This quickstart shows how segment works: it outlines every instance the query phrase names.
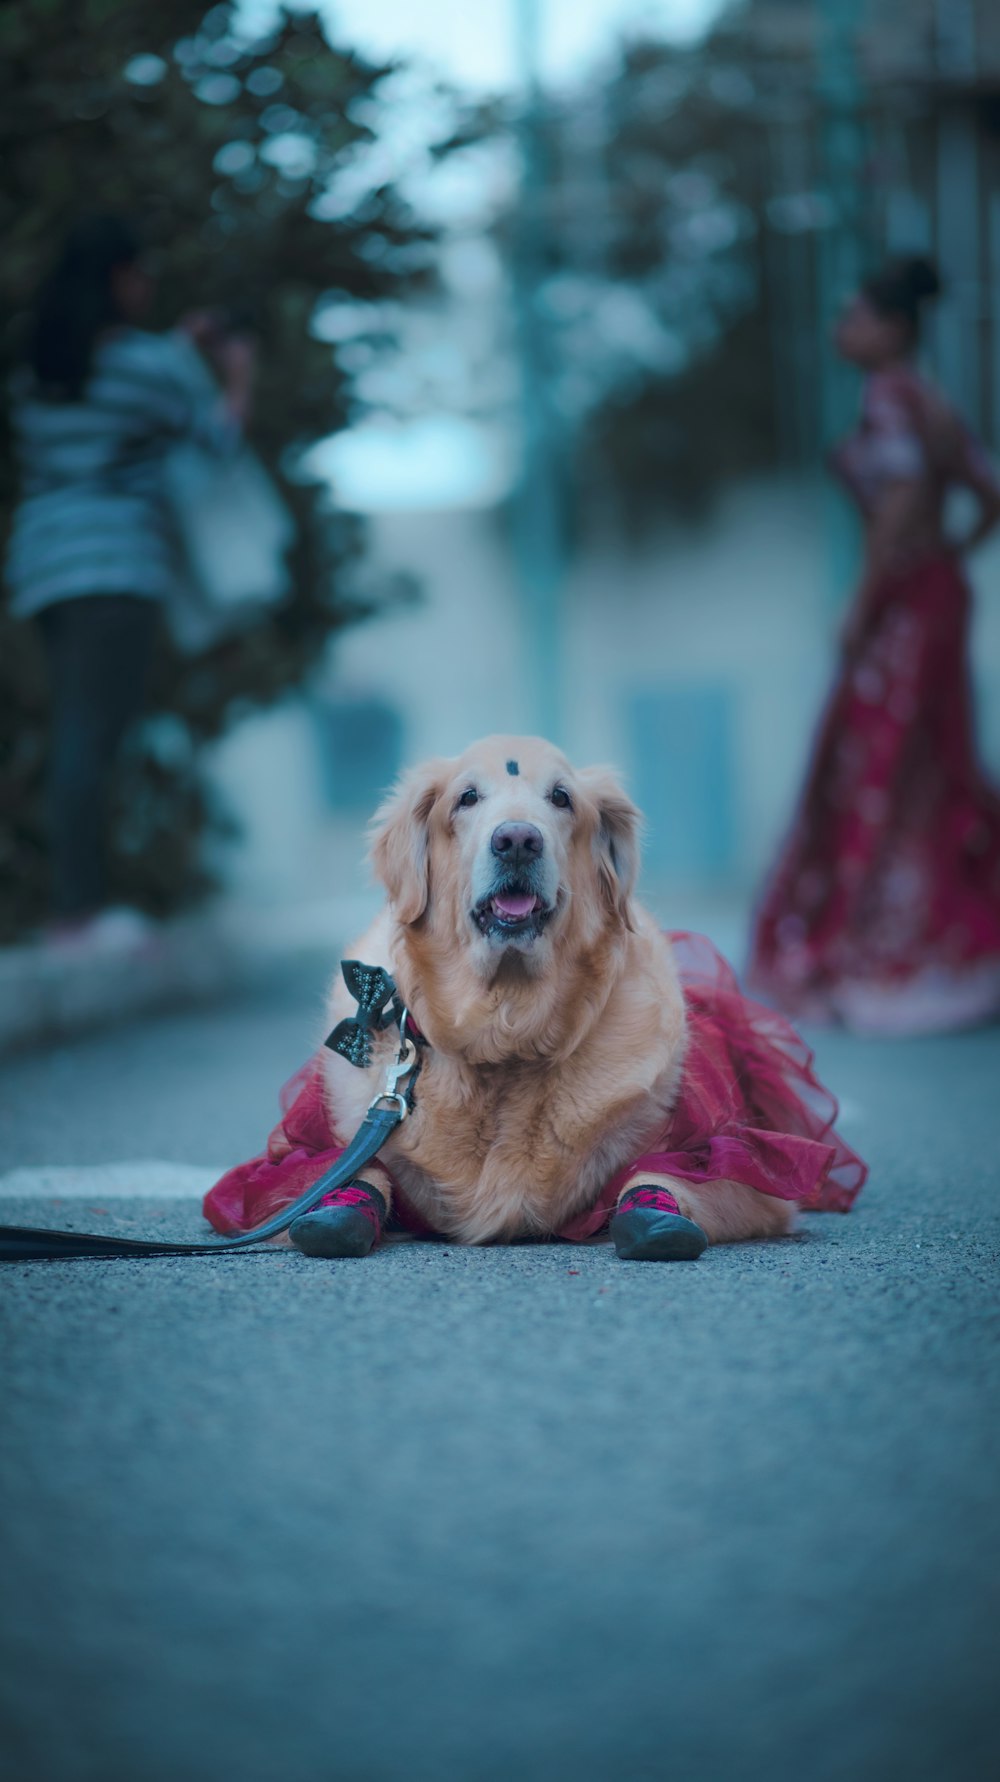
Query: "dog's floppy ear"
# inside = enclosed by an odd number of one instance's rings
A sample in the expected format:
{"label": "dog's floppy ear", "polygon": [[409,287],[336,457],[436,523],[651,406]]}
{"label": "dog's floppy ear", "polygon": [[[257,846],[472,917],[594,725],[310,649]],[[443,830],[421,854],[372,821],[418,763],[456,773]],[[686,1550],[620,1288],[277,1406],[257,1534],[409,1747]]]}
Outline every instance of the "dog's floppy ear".
{"label": "dog's floppy ear", "polygon": [[642,821],[640,812],[625,793],[613,769],[600,767],[585,770],[576,776],[597,810],[597,824],[594,837],[594,848],[601,890],[614,912],[629,929],[633,928],[631,901],[638,878]]}
{"label": "dog's floppy ear", "polygon": [[442,761],[432,761],[405,774],[372,819],[370,857],[375,874],[386,888],[393,911],[402,924],[414,924],[425,911],[429,897],[429,848],[428,825],[431,811],[441,789],[447,764]]}

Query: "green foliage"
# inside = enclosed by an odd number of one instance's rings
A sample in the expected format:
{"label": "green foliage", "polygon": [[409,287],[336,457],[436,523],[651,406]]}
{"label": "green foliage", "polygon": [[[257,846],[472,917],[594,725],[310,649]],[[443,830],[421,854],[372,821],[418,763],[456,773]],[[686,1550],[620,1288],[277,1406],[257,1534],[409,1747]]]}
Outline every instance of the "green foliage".
{"label": "green foliage", "polygon": [[[631,533],[655,524],[667,511],[698,512],[727,478],[775,464],[782,451],[775,394],[773,255],[767,212],[774,182],[770,126],[787,104],[780,58],[749,58],[738,15],[689,47],[633,38],[622,45],[615,68],[599,70],[576,89],[547,96],[531,121],[536,178],[527,199],[498,220],[497,233],[508,254],[521,256],[537,327],[545,335],[550,407],[561,429],[567,503],[583,538],[594,514],[611,515]],[[480,129],[519,129],[509,112],[505,120],[483,115]]]}
{"label": "green foliage", "polygon": [[[267,41],[249,42],[238,35],[238,7],[187,0],[32,0],[0,9],[0,219],[5,245],[0,292],[6,322],[0,342],[0,371],[5,392],[31,295],[67,224],[84,211],[119,211],[137,219],[159,265],[159,322],[167,326],[185,311],[217,306],[253,323],[261,353],[253,441],[299,521],[288,607],[251,634],[192,662],[162,649],[148,724],[122,778],[113,893],[162,914],[205,889],[204,840],[217,822],[198,769],[201,748],[247,710],[274,700],[303,680],[334,630],[362,611],[353,574],[364,541],[357,523],[332,512],[322,489],[297,468],[303,449],[347,423],[356,407],[349,376],[309,327],[323,295],[372,301],[401,295],[428,274],[430,241],[394,188],[353,181],[357,196],[339,206],[329,190],[336,176],[363,160],[385,70],[329,45],[314,14],[282,15]],[[0,940],[38,921],[44,908],[46,871],[41,815],[47,692],[33,632],[0,611]],[[5,420],[0,442],[0,527],[6,530],[17,491]]]}
{"label": "green foliage", "polygon": [[767,283],[765,211],[772,173],[757,96],[723,30],[686,50],[637,41],[624,50],[616,77],[602,95],[608,130],[605,164],[613,211],[606,254],[606,276],[631,288],[662,328],[670,349],[659,366],[654,358],[607,393],[581,429],[576,456],[581,489],[613,475],[619,513],[632,528],[654,520],[668,508],[697,512],[726,478],[773,463],[778,451]]}

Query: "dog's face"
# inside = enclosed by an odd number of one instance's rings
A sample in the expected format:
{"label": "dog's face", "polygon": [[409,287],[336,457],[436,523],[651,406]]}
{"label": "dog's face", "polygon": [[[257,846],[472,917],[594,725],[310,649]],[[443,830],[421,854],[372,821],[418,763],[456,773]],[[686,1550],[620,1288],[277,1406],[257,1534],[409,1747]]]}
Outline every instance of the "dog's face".
{"label": "dog's face", "polygon": [[475,745],[458,759],[433,761],[409,774],[376,816],[372,857],[398,920],[405,925],[425,924],[435,935],[469,949],[488,976],[502,957],[519,954],[541,962],[561,936],[591,941],[604,925],[630,925],[629,906],[637,871],[639,815],[611,773],[602,769],[575,771],[559,750],[536,738],[494,737]]}

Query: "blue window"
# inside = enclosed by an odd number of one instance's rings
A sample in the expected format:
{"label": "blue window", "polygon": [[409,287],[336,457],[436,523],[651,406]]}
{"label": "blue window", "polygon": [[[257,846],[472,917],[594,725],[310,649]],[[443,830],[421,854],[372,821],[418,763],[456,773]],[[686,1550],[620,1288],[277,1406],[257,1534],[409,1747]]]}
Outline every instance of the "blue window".
{"label": "blue window", "polygon": [[645,867],[650,875],[697,881],[727,877],[733,869],[735,857],[734,738],[734,696],[732,688],[716,682],[644,690],[629,696],[627,714],[632,760],[631,785],[647,820]]}
{"label": "blue window", "polygon": [[403,752],[403,721],[398,709],[378,697],[317,697],[312,704],[318,733],[324,791],[331,809],[343,813],[369,814],[399,773]]}

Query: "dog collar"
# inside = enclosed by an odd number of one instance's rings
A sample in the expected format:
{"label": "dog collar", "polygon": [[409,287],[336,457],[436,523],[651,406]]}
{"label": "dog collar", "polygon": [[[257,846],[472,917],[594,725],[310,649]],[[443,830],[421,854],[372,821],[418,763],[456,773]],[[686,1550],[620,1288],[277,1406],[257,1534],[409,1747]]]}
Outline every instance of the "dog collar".
{"label": "dog collar", "polygon": [[340,1021],[324,1041],[324,1046],[362,1070],[371,1064],[373,1037],[391,1026],[400,1026],[405,1021],[405,1031],[418,1047],[427,1045],[426,1039],[404,1005],[392,977],[381,967],[373,967],[357,960],[341,961],[341,970],[348,992],[358,1005],[357,1015]]}

